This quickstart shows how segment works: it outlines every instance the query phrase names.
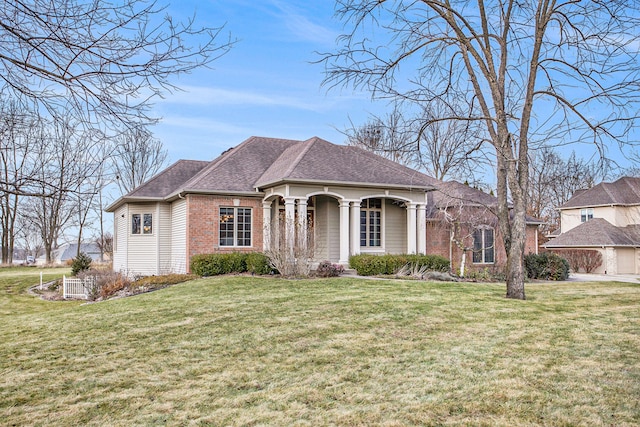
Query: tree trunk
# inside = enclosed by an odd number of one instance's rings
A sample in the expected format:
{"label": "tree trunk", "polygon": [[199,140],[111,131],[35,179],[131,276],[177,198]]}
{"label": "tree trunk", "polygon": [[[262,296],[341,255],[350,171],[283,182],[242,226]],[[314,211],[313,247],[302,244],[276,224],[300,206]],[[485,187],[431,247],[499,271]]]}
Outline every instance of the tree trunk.
{"label": "tree trunk", "polygon": [[[525,279],[525,275],[523,259],[524,255],[524,245],[516,244],[512,244],[511,249],[507,254],[507,270],[506,285],[507,289],[506,298],[525,300],[525,288],[524,283]],[[515,240],[517,243],[520,239],[516,238]]]}

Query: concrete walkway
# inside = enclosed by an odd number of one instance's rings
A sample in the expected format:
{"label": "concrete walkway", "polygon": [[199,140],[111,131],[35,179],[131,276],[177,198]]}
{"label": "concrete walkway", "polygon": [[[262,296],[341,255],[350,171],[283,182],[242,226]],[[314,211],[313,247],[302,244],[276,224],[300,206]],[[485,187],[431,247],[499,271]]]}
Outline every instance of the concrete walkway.
{"label": "concrete walkway", "polygon": [[636,283],[640,284],[640,275],[628,274],[618,274],[614,275],[608,274],[598,274],[576,273],[571,273],[569,277],[568,281],[616,281],[623,282]]}

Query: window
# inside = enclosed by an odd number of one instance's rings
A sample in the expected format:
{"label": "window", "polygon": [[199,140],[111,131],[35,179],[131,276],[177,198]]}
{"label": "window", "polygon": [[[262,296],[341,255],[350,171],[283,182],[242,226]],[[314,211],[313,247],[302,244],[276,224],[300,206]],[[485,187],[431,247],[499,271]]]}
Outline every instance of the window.
{"label": "window", "polygon": [[134,234],[153,234],[153,225],[152,214],[132,214],[131,233]]}
{"label": "window", "polygon": [[581,222],[583,222],[583,223],[589,220],[593,219],[593,208],[588,208],[584,209],[581,209]]}
{"label": "window", "polygon": [[494,230],[491,228],[479,228],[474,231],[473,236],[474,240],[473,259],[473,263],[494,263]]}
{"label": "window", "polygon": [[381,227],[382,199],[372,199],[362,200],[360,214],[360,245],[363,247],[381,247]]}
{"label": "window", "polygon": [[220,208],[219,246],[235,246],[240,247],[251,246],[251,208]]}

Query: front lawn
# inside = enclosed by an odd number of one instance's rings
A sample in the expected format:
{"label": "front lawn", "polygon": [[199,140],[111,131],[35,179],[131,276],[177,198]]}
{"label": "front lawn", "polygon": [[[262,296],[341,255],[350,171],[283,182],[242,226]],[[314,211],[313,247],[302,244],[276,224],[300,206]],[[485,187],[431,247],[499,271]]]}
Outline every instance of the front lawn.
{"label": "front lawn", "polygon": [[617,283],[529,284],[527,290],[528,301],[507,300],[503,284],[454,284],[411,281],[346,279],[290,280],[241,276],[199,279],[151,293],[93,304],[32,301],[32,308],[21,299],[16,310],[10,309],[16,288],[0,281],[0,294],[0,414],[3,425],[313,425],[617,425],[640,425],[640,285]]}

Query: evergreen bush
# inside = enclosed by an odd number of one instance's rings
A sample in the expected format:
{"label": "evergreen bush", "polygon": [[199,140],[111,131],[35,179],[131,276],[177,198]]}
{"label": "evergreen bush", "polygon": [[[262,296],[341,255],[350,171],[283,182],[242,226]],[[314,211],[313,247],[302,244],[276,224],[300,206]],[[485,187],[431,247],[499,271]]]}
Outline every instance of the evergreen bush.
{"label": "evergreen bush", "polygon": [[192,257],[190,265],[192,273],[199,276],[212,276],[224,274],[249,272],[256,274],[270,274],[273,270],[266,255],[256,252],[251,253],[231,252],[232,253],[214,254],[203,254]]}
{"label": "evergreen bush", "polygon": [[246,267],[248,272],[253,274],[262,275],[271,274],[273,271],[273,267],[272,267],[268,257],[265,254],[258,252],[247,253],[245,260]]}
{"label": "evergreen bush", "polygon": [[540,254],[530,254],[525,256],[525,266],[527,277],[531,279],[552,280],[559,281],[566,280],[569,275],[570,266],[567,260],[554,253],[549,252],[545,252]]}
{"label": "evergreen bush", "polygon": [[447,272],[450,268],[450,262],[446,258],[436,255],[408,255],[404,254],[398,255],[380,255],[363,254],[351,256],[349,261],[350,267],[356,270],[358,274],[363,276],[378,275],[391,275],[395,274],[406,265],[410,264],[416,268],[423,268],[427,271],[434,271]]}
{"label": "evergreen bush", "polygon": [[85,253],[81,252],[71,261],[71,272],[74,277],[79,273],[90,269],[92,261],[92,258]]}

